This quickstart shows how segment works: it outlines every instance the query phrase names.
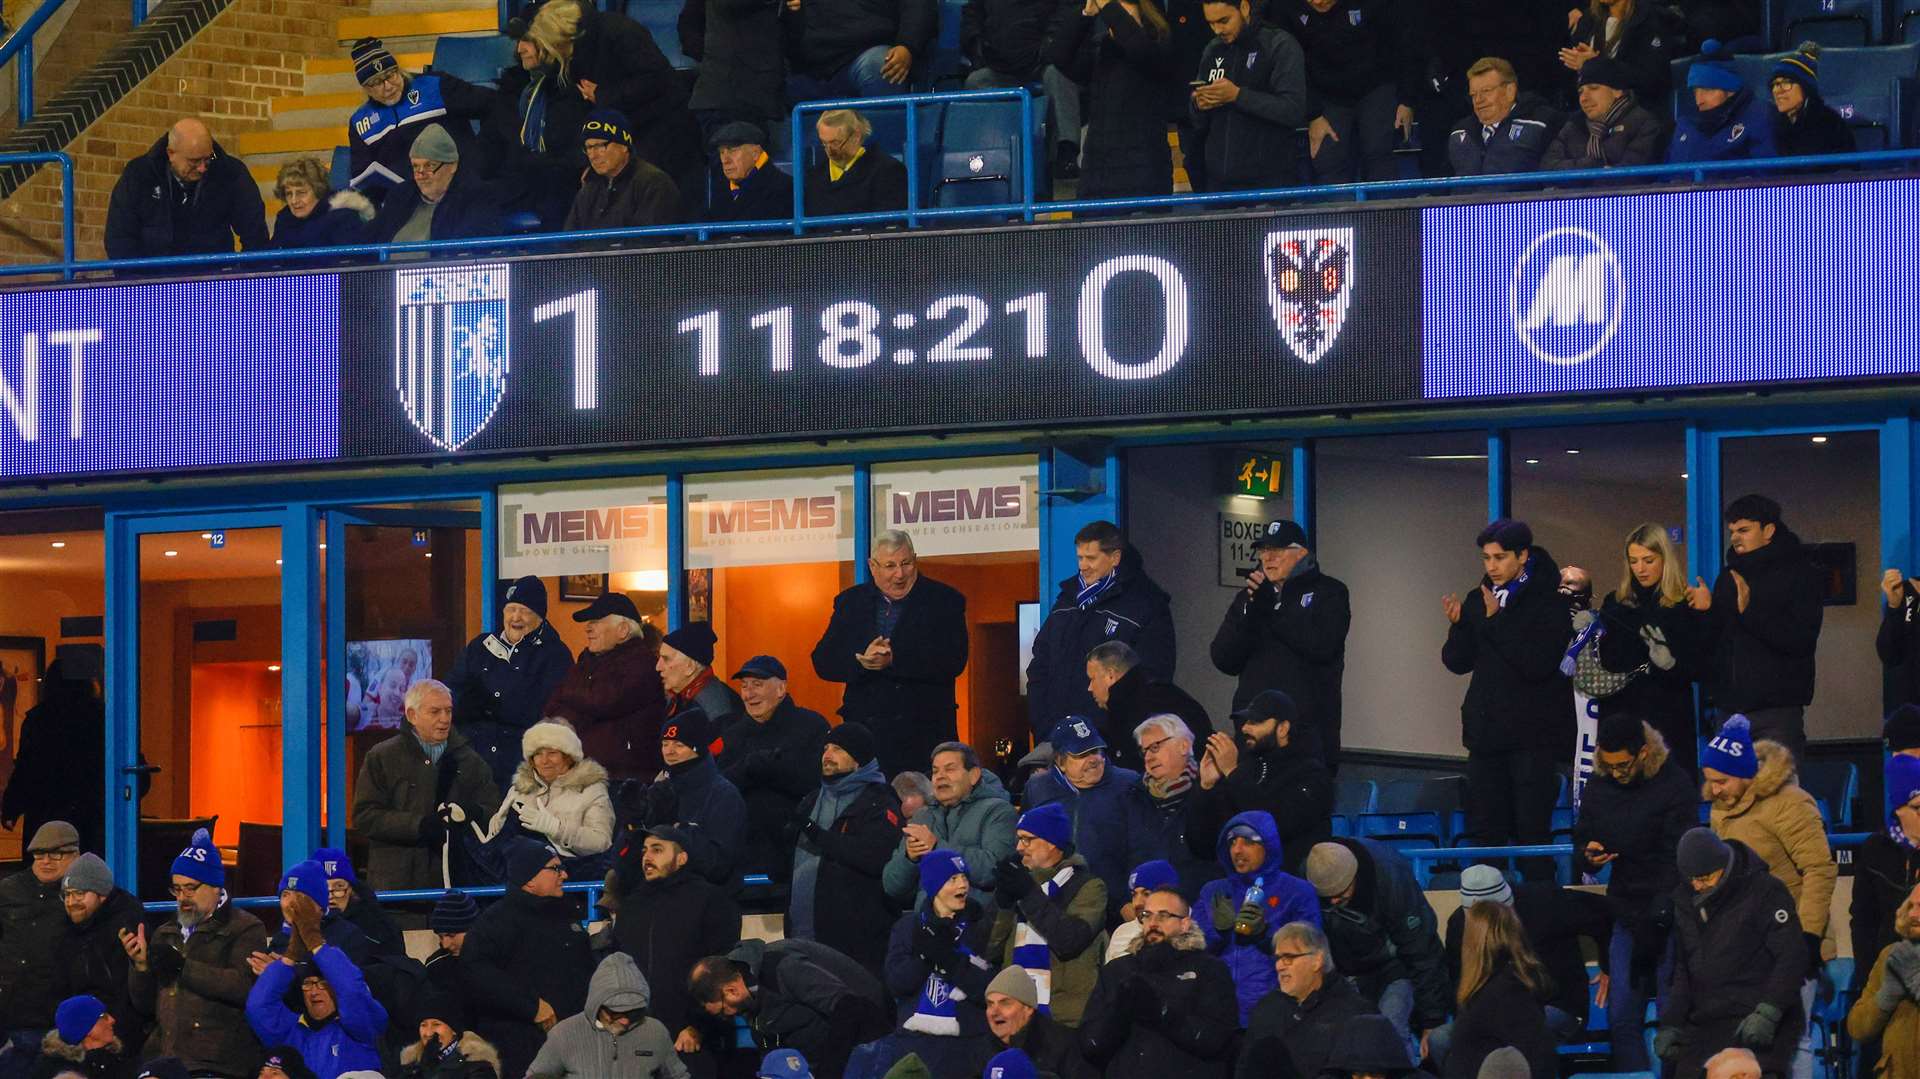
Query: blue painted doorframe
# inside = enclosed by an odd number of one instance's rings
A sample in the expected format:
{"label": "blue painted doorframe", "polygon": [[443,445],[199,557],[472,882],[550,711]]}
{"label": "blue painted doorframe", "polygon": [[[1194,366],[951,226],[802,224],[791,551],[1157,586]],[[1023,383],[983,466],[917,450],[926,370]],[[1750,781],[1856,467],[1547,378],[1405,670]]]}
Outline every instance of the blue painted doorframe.
{"label": "blue painted doorframe", "polygon": [[[318,520],[311,505],[201,510],[184,514],[107,513],[105,520],[105,630],[107,657],[105,676],[107,826],[104,846],[106,860],[119,880],[138,882],[138,757],[140,746],[140,538],[148,534],[278,527],[281,533],[281,652],[283,745],[310,746],[318,744],[319,637],[316,632]],[[317,753],[283,752],[283,856],[289,864],[305,856],[318,832],[319,763]]]}

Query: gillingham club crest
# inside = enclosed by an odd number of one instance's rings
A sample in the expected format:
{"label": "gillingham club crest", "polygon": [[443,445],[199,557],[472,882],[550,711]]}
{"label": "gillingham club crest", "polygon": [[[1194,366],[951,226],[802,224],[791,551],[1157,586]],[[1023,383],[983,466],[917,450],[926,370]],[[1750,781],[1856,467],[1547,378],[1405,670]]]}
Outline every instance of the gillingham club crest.
{"label": "gillingham club crest", "polygon": [[1332,348],[1345,324],[1350,305],[1353,264],[1354,231],[1351,227],[1274,233],[1266,237],[1265,262],[1270,306],[1284,345],[1304,363],[1315,364]]}
{"label": "gillingham club crest", "polygon": [[504,397],[509,365],[509,267],[501,263],[457,268],[401,271],[396,274],[395,337],[395,389],[410,422],[439,448],[455,451],[486,427]]}

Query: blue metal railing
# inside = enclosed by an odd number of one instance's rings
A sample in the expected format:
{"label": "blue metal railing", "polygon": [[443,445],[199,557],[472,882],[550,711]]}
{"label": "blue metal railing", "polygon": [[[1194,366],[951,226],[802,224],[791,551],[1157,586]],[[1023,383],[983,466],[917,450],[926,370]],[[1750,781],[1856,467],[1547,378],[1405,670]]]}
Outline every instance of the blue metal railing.
{"label": "blue metal railing", "polygon": [[[1463,867],[1474,862],[1495,862],[1513,859],[1571,856],[1575,848],[1569,843],[1504,846],[1474,846],[1443,848],[1395,848],[1414,865],[1416,876],[1425,887],[1433,863],[1457,864]],[[1830,848],[1837,849],[1857,847],[1874,833],[1832,833],[1827,837]]]}
{"label": "blue metal railing", "polygon": [[[436,888],[381,891],[375,894],[381,903],[404,902],[434,902],[441,898],[445,890]],[[600,894],[605,888],[602,881],[588,881],[563,884],[563,891],[570,894],[584,894],[587,898],[587,911],[582,923],[588,925],[593,922]],[[280,901],[278,896],[232,897],[229,904],[242,909],[278,908]],[[471,898],[498,898],[505,895],[507,889],[500,885],[467,887],[459,889]],[[165,914],[177,911],[177,903],[169,901],[151,901],[143,903],[144,910],[151,914]]]}
{"label": "blue metal railing", "polygon": [[[45,0],[0,45],[0,67],[10,60],[16,62],[17,95],[16,110],[19,125],[24,126],[32,117],[34,109],[34,89],[35,59],[33,43],[34,36],[64,4],[67,0]],[[134,27],[140,26],[147,17],[147,0],[131,0],[131,20]]]}
{"label": "blue metal railing", "polygon": [[[74,170],[72,158],[66,152],[49,152],[15,153],[0,154],[0,168],[15,165],[33,165],[54,164],[59,166],[61,172],[62,248],[62,261],[56,268],[40,264],[44,268],[62,269],[64,277],[71,279],[73,272],[71,268],[75,265]],[[1,273],[12,268],[0,268]]]}

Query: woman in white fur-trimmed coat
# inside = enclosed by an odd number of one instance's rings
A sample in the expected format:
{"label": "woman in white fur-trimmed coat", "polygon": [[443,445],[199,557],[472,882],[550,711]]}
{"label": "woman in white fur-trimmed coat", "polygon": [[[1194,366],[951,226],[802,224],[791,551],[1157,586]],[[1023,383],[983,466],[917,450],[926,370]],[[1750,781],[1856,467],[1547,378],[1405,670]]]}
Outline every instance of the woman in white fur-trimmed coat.
{"label": "woman in white fur-trimmed coat", "polygon": [[579,736],[564,720],[549,718],[533,725],[522,736],[523,763],[518,768],[511,787],[481,839],[489,842],[509,830],[549,842],[566,859],[597,855],[611,848],[615,821],[604,767],[585,756]]}

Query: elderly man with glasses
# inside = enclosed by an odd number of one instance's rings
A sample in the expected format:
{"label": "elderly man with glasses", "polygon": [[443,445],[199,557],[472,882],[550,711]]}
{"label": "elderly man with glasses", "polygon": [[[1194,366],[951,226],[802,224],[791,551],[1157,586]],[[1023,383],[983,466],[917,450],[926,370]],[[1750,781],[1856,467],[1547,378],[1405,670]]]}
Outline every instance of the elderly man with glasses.
{"label": "elderly man with glasses", "polygon": [[373,242],[395,243],[490,237],[500,235],[504,225],[497,191],[485,183],[475,168],[461,168],[461,151],[448,129],[435,122],[421,130],[410,145],[408,163],[411,180],[391,191],[368,228],[368,239]]}
{"label": "elderly man with glasses", "polygon": [[110,260],[225,253],[234,251],[236,239],[243,250],[254,251],[269,246],[264,204],[257,184],[239,158],[225,152],[201,119],[183,116],[144,153],[127,162],[111,194],[103,243]]}
{"label": "elderly man with glasses", "polygon": [[1349,980],[1337,973],[1326,936],[1309,922],[1290,922],[1274,933],[1273,950],[1278,991],[1267,995],[1252,1012],[1234,1074],[1245,1079],[1272,1074],[1313,1076],[1329,1069],[1338,1033],[1357,1017],[1378,1013],[1373,1003],[1362,996]]}
{"label": "elderly man with glasses", "polygon": [[205,828],[198,830],[171,866],[171,891],[177,902],[177,916],[149,935],[144,924],[119,937],[132,965],[128,984],[134,1007],[158,1026],[149,1043],[162,1055],[178,1057],[193,1074],[244,1075],[257,1063],[261,1048],[246,1024],[244,1008],[255,977],[248,957],[267,948],[267,933],[258,918],[229,904],[221,855]]}
{"label": "elderly man with glasses", "polygon": [[1227,1077],[1237,1028],[1234,981],[1225,963],[1207,952],[1206,939],[1194,921],[1189,903],[1175,888],[1165,887],[1152,891],[1141,904],[1142,934],[1135,940],[1131,954],[1114,959],[1102,968],[1081,1029],[1083,1051],[1111,1079],[1176,1075],[1190,1077]]}
{"label": "elderly man with glasses", "polygon": [[79,834],[71,823],[55,820],[38,827],[26,846],[29,862],[26,868],[0,881],[0,1021],[9,1037],[31,1053],[52,1023],[58,998],[51,980],[67,917],[62,899],[62,881],[80,853]]}
{"label": "elderly man with glasses", "polygon": [[560,856],[544,844],[520,837],[509,841],[502,861],[506,868],[506,897],[486,909],[470,929],[460,956],[475,1030],[501,1051],[501,1075],[524,1076],[548,1034],[559,1021],[583,1011],[595,966],[578,907],[562,890],[567,876]]}

